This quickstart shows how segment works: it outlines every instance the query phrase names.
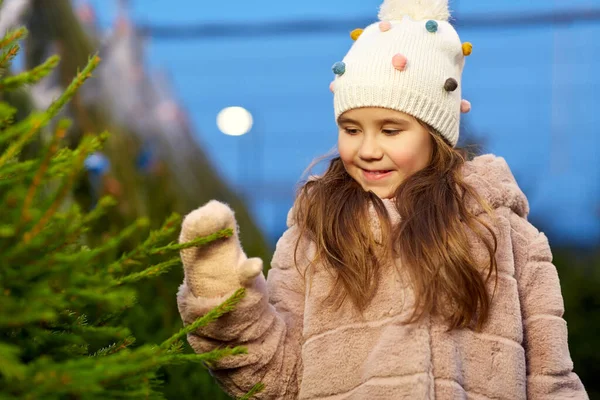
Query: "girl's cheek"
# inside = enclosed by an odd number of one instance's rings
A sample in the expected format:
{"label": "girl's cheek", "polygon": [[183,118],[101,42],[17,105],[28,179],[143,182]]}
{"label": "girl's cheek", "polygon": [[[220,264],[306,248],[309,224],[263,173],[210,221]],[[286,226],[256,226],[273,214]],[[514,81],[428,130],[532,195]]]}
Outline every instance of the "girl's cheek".
{"label": "girl's cheek", "polygon": [[415,163],[416,159],[416,155],[412,152],[407,150],[399,149],[395,149],[389,153],[389,155],[392,161],[398,168],[405,169],[410,169]]}
{"label": "girl's cheek", "polygon": [[344,163],[351,162],[354,156],[353,151],[352,145],[349,140],[343,140],[343,139],[338,141],[338,151],[340,155],[340,157]]}
{"label": "girl's cheek", "polygon": [[403,137],[388,148],[388,155],[394,164],[399,168],[409,173],[419,169],[423,167],[423,160],[428,158],[427,149],[423,147],[419,141],[412,137],[405,136]]}

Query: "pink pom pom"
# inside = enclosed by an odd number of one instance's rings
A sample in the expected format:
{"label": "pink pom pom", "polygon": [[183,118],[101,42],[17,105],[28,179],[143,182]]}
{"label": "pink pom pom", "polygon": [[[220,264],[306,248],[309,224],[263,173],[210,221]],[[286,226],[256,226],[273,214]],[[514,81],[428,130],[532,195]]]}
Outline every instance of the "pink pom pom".
{"label": "pink pom pom", "polygon": [[334,91],[334,81],[332,81],[329,86],[330,91],[333,93]]}
{"label": "pink pom pom", "polygon": [[379,23],[379,27],[382,32],[384,32],[389,31],[392,27],[391,23],[388,21],[383,21]]}
{"label": "pink pom pom", "polygon": [[461,112],[464,113],[468,113],[471,109],[471,103],[468,101],[463,99],[461,102]]}
{"label": "pink pom pom", "polygon": [[393,67],[400,71],[404,71],[406,69],[407,63],[407,59],[404,55],[400,54],[396,54],[392,60]]}

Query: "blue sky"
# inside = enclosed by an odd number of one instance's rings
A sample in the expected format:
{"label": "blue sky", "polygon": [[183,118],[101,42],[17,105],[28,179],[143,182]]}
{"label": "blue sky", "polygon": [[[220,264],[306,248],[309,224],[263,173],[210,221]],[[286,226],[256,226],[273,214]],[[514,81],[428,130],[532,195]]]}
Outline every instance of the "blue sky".
{"label": "blue sky", "polygon": [[[173,81],[177,95],[192,117],[197,133],[197,138],[224,179],[244,193],[258,222],[273,241],[285,227],[285,216],[293,200],[294,185],[310,161],[335,146],[336,134],[329,83],[332,79],[331,64],[342,59],[351,44],[348,32],[360,26],[348,26],[346,30],[317,35],[201,40],[149,40],[147,50],[149,69],[167,69]],[[469,130],[486,142],[485,150],[506,158],[530,202],[532,219],[543,223],[543,228],[553,240],[567,243],[586,244],[600,243],[600,119],[599,107],[600,75],[593,70],[600,62],[600,46],[592,44],[600,35],[600,21],[568,25],[509,28],[466,28],[457,30],[462,40],[474,43],[474,53],[468,60],[463,76],[463,97],[471,101],[474,110],[462,120]],[[196,24],[206,22],[222,22],[235,30],[235,23],[252,21],[265,23],[314,18],[375,21],[380,0],[343,0],[288,2],[265,0],[220,2],[131,0],[132,20],[144,24]],[[544,1],[540,0],[514,1],[461,0],[450,3],[457,17],[464,16],[600,8],[599,0]],[[228,137],[219,133],[215,122],[218,111],[232,105],[244,106],[254,114],[255,126],[245,137]],[[107,0],[92,0],[102,24],[109,25],[114,18],[116,2]]]}

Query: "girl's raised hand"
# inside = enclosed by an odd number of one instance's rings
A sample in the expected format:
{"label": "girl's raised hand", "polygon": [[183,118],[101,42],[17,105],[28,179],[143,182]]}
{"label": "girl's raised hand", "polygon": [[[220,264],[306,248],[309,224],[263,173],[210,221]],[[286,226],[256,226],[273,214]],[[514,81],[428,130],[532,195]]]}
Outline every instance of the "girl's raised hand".
{"label": "girl's raised hand", "polygon": [[211,201],[188,214],[183,220],[179,243],[185,243],[200,237],[207,236],[227,228],[232,228],[234,235],[228,238],[220,239],[205,245],[180,250],[187,284],[193,294],[198,297],[219,297],[242,286],[248,286],[262,270],[263,264],[261,258],[247,258],[240,244],[238,234],[238,228],[233,211],[225,204],[212,199]]}

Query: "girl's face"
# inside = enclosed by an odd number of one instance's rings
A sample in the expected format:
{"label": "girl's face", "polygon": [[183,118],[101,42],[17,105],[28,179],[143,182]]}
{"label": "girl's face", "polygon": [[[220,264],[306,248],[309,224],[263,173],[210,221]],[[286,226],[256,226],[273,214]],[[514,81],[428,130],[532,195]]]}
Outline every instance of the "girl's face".
{"label": "girl's face", "polygon": [[340,115],[337,122],[339,127],[338,144],[338,150],[346,171],[362,186],[365,191],[372,191],[379,197],[383,199],[392,197],[399,186],[407,177],[427,166],[430,160],[432,152],[432,140],[430,132],[413,117],[403,112],[383,108],[365,107],[350,110]]}

